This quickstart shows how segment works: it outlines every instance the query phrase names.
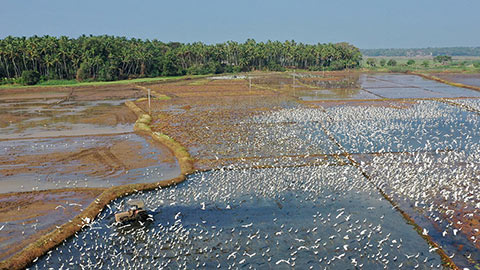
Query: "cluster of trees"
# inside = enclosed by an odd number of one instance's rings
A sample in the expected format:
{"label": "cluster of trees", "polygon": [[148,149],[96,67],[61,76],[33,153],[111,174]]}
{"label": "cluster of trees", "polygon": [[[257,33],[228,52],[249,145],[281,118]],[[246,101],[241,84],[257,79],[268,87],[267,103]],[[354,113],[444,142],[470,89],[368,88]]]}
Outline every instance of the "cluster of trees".
{"label": "cluster of trees", "polygon": [[[386,65],[389,66],[395,66],[397,65],[397,61],[394,59],[389,59],[388,61],[385,59],[380,59],[379,63],[382,67]],[[366,60],[366,64],[372,67],[375,67],[377,62],[375,58],[369,58]],[[411,65],[415,63],[412,59],[413,63],[408,63],[406,64]]]}
{"label": "cluster of trees", "polygon": [[448,62],[452,61],[452,57],[447,55],[440,55],[435,57],[434,56],[434,61],[444,64],[448,63]]}
{"label": "cluster of trees", "polygon": [[361,51],[363,55],[370,57],[377,56],[394,57],[403,56],[407,57],[422,56],[433,56],[433,57],[441,55],[462,56],[480,56],[480,47],[442,47],[438,48],[427,48],[405,49],[398,48],[380,49],[362,49]]}
{"label": "cluster of trees", "polygon": [[43,80],[54,79],[101,80],[114,80],[130,78],[231,72],[258,70],[281,70],[287,68],[293,68],[319,70],[337,70],[347,68],[353,68],[359,66],[362,56],[359,49],[347,43],[309,45],[292,41],[281,42],[277,41],[260,42],[250,39],[243,43],[231,41],[224,43],[209,45],[199,42],[186,44],[175,42],[166,43],[156,40],[129,39],[124,37],[104,36],[83,36],[77,38],[44,36],[22,37],[15,37],[9,36],[0,40],[0,78],[19,78],[27,70],[29,77],[36,77],[37,73]]}
{"label": "cluster of trees", "polygon": [[[452,61],[452,57],[450,56],[444,55],[440,55],[435,57],[434,57],[433,61],[436,62],[440,63],[443,65],[445,65]],[[385,65],[390,66],[396,66],[398,62],[394,59],[389,59],[388,62],[385,58],[381,58],[378,62],[380,66],[384,67]],[[367,58],[366,61],[366,65],[372,67],[376,67],[377,65],[377,59],[375,58]],[[416,61],[412,59],[408,59],[405,65],[407,66],[411,66],[415,65]],[[421,64],[423,66],[427,68],[430,64],[428,60],[424,60]],[[476,64],[478,63],[474,63],[474,67]]]}

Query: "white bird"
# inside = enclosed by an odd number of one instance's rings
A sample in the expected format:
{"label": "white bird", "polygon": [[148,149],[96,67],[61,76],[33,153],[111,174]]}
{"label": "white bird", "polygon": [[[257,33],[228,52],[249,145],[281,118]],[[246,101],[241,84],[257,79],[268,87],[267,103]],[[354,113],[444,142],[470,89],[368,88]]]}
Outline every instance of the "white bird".
{"label": "white bird", "polygon": [[232,256],[235,260],[236,258],[236,256],[237,252],[235,251],[230,254],[229,255],[227,258],[228,261]]}
{"label": "white bird", "polygon": [[291,265],[290,260],[290,259],[287,260],[281,259],[277,261],[276,264],[277,265],[279,265],[281,263],[285,263],[289,265]]}

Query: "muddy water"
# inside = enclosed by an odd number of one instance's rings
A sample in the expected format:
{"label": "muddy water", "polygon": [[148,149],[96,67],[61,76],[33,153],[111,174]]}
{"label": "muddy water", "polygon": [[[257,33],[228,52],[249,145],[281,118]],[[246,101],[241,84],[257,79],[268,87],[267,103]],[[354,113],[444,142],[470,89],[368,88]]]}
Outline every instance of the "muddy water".
{"label": "muddy water", "polygon": [[356,169],[349,167],[322,167],[252,170],[216,171],[191,175],[185,183],[174,189],[166,189],[132,196],[145,200],[155,220],[146,227],[127,232],[113,225],[112,213],[122,208],[126,199],[116,201],[100,215],[99,219],[85,229],[76,237],[65,242],[50,254],[41,258],[31,269],[58,268],[71,262],[72,269],[90,268],[101,269],[156,269],[164,267],[170,269],[204,269],[237,267],[241,268],[308,269],[322,269],[327,268],[346,269],[363,268],[367,269],[390,268],[413,269],[441,269],[441,260],[435,252],[431,253],[427,244],[398,213],[369,186],[364,183],[361,176]]}
{"label": "muddy water", "polygon": [[17,191],[26,191],[73,187],[109,187],[115,185],[134,183],[155,182],[176,177],[180,171],[177,162],[172,158],[168,149],[160,147],[147,138],[132,134],[127,135],[105,136],[93,136],[62,138],[51,138],[5,141],[0,141],[0,172],[2,176],[0,182],[2,193]]}
{"label": "muddy water", "polygon": [[301,100],[307,101],[330,100],[337,100],[360,99],[377,99],[381,98],[379,96],[361,89],[322,89],[320,90],[314,90],[304,91],[299,94]]}
{"label": "muddy water", "polygon": [[[97,101],[78,101],[62,102],[62,100],[51,99],[49,100],[28,100],[4,102],[0,103],[0,113],[4,118],[0,126],[0,139],[13,139],[28,138],[89,135],[102,134],[110,134],[132,132],[134,119],[133,114],[130,121],[117,121],[118,117],[107,114],[113,110],[125,110],[126,114],[131,113],[124,106],[125,100]],[[107,117],[112,120],[102,120]]]}
{"label": "muddy water", "polygon": [[26,246],[35,239],[61,225],[71,219],[79,213],[92,202],[102,191],[84,190],[77,190],[75,191],[62,191],[31,193],[24,193],[12,195],[8,194],[0,194],[0,206],[1,210],[0,215],[0,254],[0,260],[6,259],[14,254]]}

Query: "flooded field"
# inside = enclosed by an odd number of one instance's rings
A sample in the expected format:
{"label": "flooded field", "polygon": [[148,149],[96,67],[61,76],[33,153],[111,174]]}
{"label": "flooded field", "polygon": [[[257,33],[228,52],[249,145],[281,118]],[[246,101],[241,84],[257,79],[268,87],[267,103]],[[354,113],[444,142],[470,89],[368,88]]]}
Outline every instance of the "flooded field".
{"label": "flooded field", "polygon": [[104,190],[85,189],[79,189],[73,190],[51,190],[40,192],[6,193],[0,194],[0,229],[0,260],[3,260],[11,256],[44,234],[49,232],[73,218],[82,210],[90,204]]}
{"label": "flooded field", "polygon": [[[448,269],[437,247],[431,246],[433,242],[459,267],[480,268],[479,224],[480,214],[480,165],[479,92],[451,86],[406,74],[364,74],[356,72],[308,72],[258,73],[237,76],[222,76],[147,85],[157,94],[170,96],[169,100],[153,100],[150,109],[146,100],[139,100],[134,103],[146,112],[151,111],[153,131],[164,133],[186,147],[194,160],[195,173],[188,176],[185,182],[173,188],[138,193],[114,201],[88,226],[31,265],[30,269],[146,269],[236,268],[309,269]],[[3,183],[14,191],[61,187],[104,187],[129,183],[141,183],[171,178],[179,174],[178,163],[168,150],[142,135],[110,133],[102,136],[97,135],[0,141],[0,171]],[[146,202],[151,217],[145,227],[136,225],[120,227],[114,224],[113,213],[123,208],[126,200],[139,197]],[[85,101],[86,106],[105,106],[111,109],[94,109],[94,116],[112,113],[122,115],[122,105]],[[13,123],[4,128],[15,134],[23,132]],[[68,123],[73,131],[82,123],[72,120]],[[102,127],[115,128],[121,125],[119,121],[112,125],[101,123]],[[83,115],[86,109],[79,105],[78,114]],[[23,189],[15,189],[15,183],[23,183]],[[420,226],[419,232],[411,222]]]}
{"label": "flooded field", "polygon": [[141,136],[133,133],[133,124],[138,117],[125,106],[123,102],[145,95],[140,89],[130,86],[116,88],[108,87],[99,87],[67,89],[50,88],[46,89],[36,88],[26,90],[18,89],[6,89],[0,91],[0,225],[0,260],[6,259],[46,233],[65,223],[77,215],[91,203],[105,188],[124,184],[154,182],[175,177],[179,174],[178,164],[168,148],[154,141],[148,136]]}
{"label": "flooded field", "polygon": [[136,116],[123,105],[125,101],[144,94],[138,89],[130,88],[116,92],[116,89],[105,88],[94,91],[90,89],[68,90],[50,90],[46,93],[33,91],[24,94],[21,89],[17,91],[9,90],[1,90],[0,95],[0,139],[16,139],[48,137],[94,135],[132,132]]}
{"label": "flooded field", "polygon": [[[430,250],[427,244],[377,192],[364,181],[358,171],[351,167],[320,166],[318,167],[232,170],[194,174],[183,184],[174,189],[162,190],[133,196],[145,200],[152,210],[153,222],[146,227],[129,233],[113,225],[112,213],[120,209],[126,199],[115,201],[108,210],[102,213],[100,219],[93,223],[80,234],[38,261],[32,269],[58,268],[62,265],[76,269],[86,268],[105,269],[112,267],[125,269],[192,268],[227,268],[317,269],[390,268],[413,269],[441,269],[441,261],[438,255]],[[100,252],[84,252],[94,248]]]}
{"label": "flooded field", "polygon": [[93,187],[107,187],[124,184],[154,182],[175,177],[179,174],[179,166],[167,148],[149,138],[140,136],[132,133],[123,135],[95,136],[70,137],[4,141],[0,141],[0,171],[2,188],[1,192],[42,190],[56,188]]}
{"label": "flooded field", "polygon": [[480,74],[476,73],[472,74],[459,74],[443,73],[434,74],[434,75],[440,78],[459,83],[463,83],[463,84],[475,86],[480,87]]}
{"label": "flooded field", "polygon": [[[433,81],[427,80],[418,76],[401,74],[362,74],[357,77],[348,77],[351,83],[345,83],[345,88],[332,87],[315,89],[301,92],[299,96],[302,100],[308,101],[323,100],[347,100],[351,99],[355,100],[370,99],[406,99],[442,98],[465,97],[480,97],[480,92],[462,88],[451,86]],[[300,82],[315,88],[319,85],[316,81],[311,79],[303,82],[300,78]]]}

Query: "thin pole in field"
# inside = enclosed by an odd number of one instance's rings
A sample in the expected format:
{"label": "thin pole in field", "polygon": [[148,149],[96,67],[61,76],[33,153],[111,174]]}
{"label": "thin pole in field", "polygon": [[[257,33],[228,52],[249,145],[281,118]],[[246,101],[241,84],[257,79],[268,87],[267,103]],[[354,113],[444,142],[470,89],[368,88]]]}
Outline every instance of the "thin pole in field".
{"label": "thin pole in field", "polygon": [[294,97],[296,95],[295,82],[296,69],[294,69],[293,78],[293,82],[291,83],[293,83],[292,87],[294,92]]}
{"label": "thin pole in field", "polygon": [[252,79],[248,74],[247,76],[249,80],[249,94],[250,104],[253,104],[252,99],[251,87],[252,85]]}
{"label": "thin pole in field", "polygon": [[152,90],[148,89],[148,103],[149,111],[149,115],[151,115],[151,91]]}
{"label": "thin pole in field", "polygon": [[295,74],[296,70],[294,69],[293,78],[293,82],[292,83],[294,88],[295,86]]}

